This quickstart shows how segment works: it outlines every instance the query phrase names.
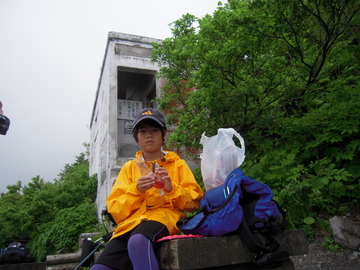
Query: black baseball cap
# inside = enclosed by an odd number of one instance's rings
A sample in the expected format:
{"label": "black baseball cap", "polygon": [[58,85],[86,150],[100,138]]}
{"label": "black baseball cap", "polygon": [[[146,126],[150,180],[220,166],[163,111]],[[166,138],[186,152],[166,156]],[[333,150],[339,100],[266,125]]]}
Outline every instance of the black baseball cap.
{"label": "black baseball cap", "polygon": [[164,117],[160,112],[159,110],[152,108],[145,108],[138,112],[133,121],[132,130],[134,130],[134,129],[139,122],[145,119],[149,119],[153,120],[159,124],[162,127],[166,129],[166,122]]}

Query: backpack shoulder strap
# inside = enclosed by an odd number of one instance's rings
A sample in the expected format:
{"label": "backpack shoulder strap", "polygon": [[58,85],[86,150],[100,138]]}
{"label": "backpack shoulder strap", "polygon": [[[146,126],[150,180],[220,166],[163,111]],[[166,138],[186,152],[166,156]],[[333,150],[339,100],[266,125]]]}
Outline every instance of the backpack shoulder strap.
{"label": "backpack shoulder strap", "polygon": [[255,253],[258,254],[272,252],[269,248],[264,245],[264,240],[261,239],[259,235],[255,234],[254,234],[250,231],[249,227],[246,222],[244,218],[243,221],[240,226],[239,229],[239,234],[241,239],[245,244],[250,251]]}

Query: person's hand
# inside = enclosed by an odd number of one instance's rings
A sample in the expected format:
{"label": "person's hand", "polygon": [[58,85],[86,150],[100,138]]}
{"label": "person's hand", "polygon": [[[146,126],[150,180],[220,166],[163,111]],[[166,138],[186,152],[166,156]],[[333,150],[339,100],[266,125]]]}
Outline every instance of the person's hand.
{"label": "person's hand", "polygon": [[154,175],[153,173],[149,173],[149,174],[145,176],[141,176],[137,181],[137,187],[138,191],[143,193],[150,189],[154,186],[155,182]]}
{"label": "person's hand", "polygon": [[165,168],[161,167],[157,167],[159,168],[156,168],[155,174],[159,175],[161,180],[165,184],[164,189],[165,192],[171,192],[172,188],[173,188],[172,185],[170,177],[168,174],[168,173]]}

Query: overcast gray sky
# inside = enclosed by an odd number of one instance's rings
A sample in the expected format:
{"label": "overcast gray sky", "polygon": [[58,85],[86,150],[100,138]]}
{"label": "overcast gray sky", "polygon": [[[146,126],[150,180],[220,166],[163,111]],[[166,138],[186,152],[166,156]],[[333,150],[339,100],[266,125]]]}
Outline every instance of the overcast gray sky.
{"label": "overcast gray sky", "polygon": [[11,124],[7,136],[0,135],[0,192],[7,192],[6,186],[16,184],[19,180],[26,184],[39,174],[46,181],[53,181],[66,164],[74,163],[76,156],[85,150],[82,144],[89,141],[90,132],[89,128],[90,118],[106,44],[108,32],[112,31],[163,39],[171,36],[169,24],[188,12],[200,18],[207,14],[212,14],[217,8],[218,0],[46,0],[0,0],[0,99],[3,104],[4,114],[10,118]]}

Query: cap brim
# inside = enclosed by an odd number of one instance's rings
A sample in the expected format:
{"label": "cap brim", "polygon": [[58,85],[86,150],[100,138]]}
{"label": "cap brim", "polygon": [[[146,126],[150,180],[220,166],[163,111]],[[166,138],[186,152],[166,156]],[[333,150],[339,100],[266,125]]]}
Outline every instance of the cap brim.
{"label": "cap brim", "polygon": [[138,124],[140,122],[145,119],[149,119],[153,120],[158,123],[161,127],[165,127],[164,124],[155,117],[151,115],[144,115],[143,117],[135,122],[132,127],[132,130],[134,130],[134,129]]}

